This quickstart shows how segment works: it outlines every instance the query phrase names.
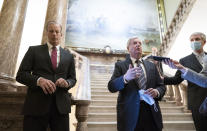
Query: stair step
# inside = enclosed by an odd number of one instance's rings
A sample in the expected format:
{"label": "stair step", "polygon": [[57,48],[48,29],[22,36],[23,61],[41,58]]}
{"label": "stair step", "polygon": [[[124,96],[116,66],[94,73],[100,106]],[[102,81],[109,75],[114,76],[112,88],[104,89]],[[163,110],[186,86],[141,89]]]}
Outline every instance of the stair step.
{"label": "stair step", "polygon": [[91,100],[91,105],[92,105],[103,106],[101,105],[111,106],[116,105],[117,101],[115,100]]}
{"label": "stair step", "polygon": [[[91,105],[96,105],[100,106],[103,105],[107,105],[111,106],[116,105],[117,101],[118,100],[91,100]],[[175,103],[173,102],[161,102],[159,103],[160,107],[175,107]],[[97,91],[91,91],[94,92],[99,92]]]}
{"label": "stair step", "polygon": [[[109,77],[90,77],[91,81],[89,82],[95,83],[95,82],[101,83],[105,82],[105,84],[109,84],[108,83],[111,78],[111,76]],[[98,82],[98,81],[99,81],[100,82]]]}
{"label": "stair step", "polygon": [[91,95],[91,99],[94,100],[117,100],[117,95]]}
{"label": "stair step", "polygon": [[[105,106],[101,105],[101,106],[94,105],[90,105],[89,108],[89,113],[110,113],[108,112],[113,113],[117,112],[116,111],[116,105],[110,106],[109,105]],[[183,107],[179,107],[175,106],[173,107],[161,107],[161,112],[164,113],[183,113]]]}
{"label": "stair step", "polygon": [[92,89],[91,94],[94,95],[104,95],[102,94],[107,95],[112,95],[112,93],[108,91],[93,91]]}
{"label": "stair step", "polygon": [[97,88],[95,87],[102,88],[108,88],[108,85],[106,84],[101,84],[103,85],[99,84],[100,85],[94,84],[95,85],[91,84],[90,83],[91,88]]}
{"label": "stair step", "polygon": [[115,113],[116,111],[116,106],[89,106],[89,113],[109,113],[107,112]]}
{"label": "stair step", "polygon": [[163,121],[164,125],[164,131],[176,131],[174,130],[179,131],[177,130],[182,131],[189,131],[190,129],[190,131],[194,130],[195,131],[194,122],[189,120],[190,121]]}
{"label": "stair step", "polygon": [[160,109],[161,107],[161,112],[164,113],[183,113],[183,111],[184,107],[180,106],[168,107],[162,107],[161,105]]}
{"label": "stair step", "polygon": [[[195,131],[195,127],[194,126],[193,121],[163,121],[164,127],[163,131]],[[100,131],[101,128],[101,131],[117,131],[116,122],[114,121],[111,122],[90,122],[86,123],[88,124],[88,130],[93,131]]]}
{"label": "stair step", "polygon": [[[90,122],[96,122],[96,121],[100,122],[115,121],[116,121],[116,113],[89,113],[88,120]],[[164,113],[162,115],[163,117],[163,121],[185,121],[192,120],[192,118],[191,113]]]}
{"label": "stair step", "polygon": [[91,82],[91,86],[101,86],[99,87],[103,86],[107,86],[108,83],[104,82],[105,83],[98,82],[100,83],[97,83],[93,82],[95,83]]}
{"label": "stair step", "polygon": [[95,88],[91,88],[91,92],[95,92],[98,91],[101,92],[99,91],[109,92],[107,87],[103,88],[99,88],[97,87]]}

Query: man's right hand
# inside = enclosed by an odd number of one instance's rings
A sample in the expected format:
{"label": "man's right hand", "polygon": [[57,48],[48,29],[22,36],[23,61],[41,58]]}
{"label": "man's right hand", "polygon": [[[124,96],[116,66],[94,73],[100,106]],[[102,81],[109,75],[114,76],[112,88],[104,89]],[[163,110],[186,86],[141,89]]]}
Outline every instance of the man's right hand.
{"label": "man's right hand", "polygon": [[42,89],[45,94],[49,94],[47,93],[51,94],[55,92],[56,88],[55,84],[50,80],[46,79],[41,77],[39,80],[39,85]]}
{"label": "man's right hand", "polygon": [[130,63],[129,68],[124,76],[124,79],[127,81],[129,81],[136,78],[140,78],[138,77],[142,74],[141,73],[140,67],[135,67],[134,69]]}

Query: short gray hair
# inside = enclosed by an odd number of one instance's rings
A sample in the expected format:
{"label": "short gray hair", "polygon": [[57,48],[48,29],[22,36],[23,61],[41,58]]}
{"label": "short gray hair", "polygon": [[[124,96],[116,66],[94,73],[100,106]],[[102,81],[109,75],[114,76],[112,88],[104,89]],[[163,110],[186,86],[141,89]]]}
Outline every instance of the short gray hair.
{"label": "short gray hair", "polygon": [[132,37],[134,38],[130,38],[127,42],[127,48],[128,50],[130,43],[131,45],[132,40],[137,39],[139,38],[137,37]]}
{"label": "short gray hair", "polygon": [[191,34],[190,38],[193,36],[197,35],[201,36],[202,40],[206,41],[206,35],[204,33],[200,32],[195,32]]}
{"label": "short gray hair", "polygon": [[48,32],[48,26],[52,24],[56,24],[60,26],[61,30],[60,30],[62,33],[62,28],[61,24],[57,23],[59,22],[53,21],[48,21],[47,26],[46,24],[46,29]]}

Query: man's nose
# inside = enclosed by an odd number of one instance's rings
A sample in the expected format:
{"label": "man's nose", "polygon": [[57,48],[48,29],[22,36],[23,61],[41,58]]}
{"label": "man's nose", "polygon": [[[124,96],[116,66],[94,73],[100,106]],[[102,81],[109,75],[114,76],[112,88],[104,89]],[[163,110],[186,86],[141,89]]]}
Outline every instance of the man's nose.
{"label": "man's nose", "polygon": [[137,47],[138,47],[142,46],[139,44],[134,45]]}

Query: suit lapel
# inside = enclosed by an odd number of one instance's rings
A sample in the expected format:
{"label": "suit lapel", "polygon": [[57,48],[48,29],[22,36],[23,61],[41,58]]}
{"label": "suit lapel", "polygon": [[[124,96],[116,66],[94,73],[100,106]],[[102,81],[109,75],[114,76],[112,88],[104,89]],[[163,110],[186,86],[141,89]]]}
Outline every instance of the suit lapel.
{"label": "suit lapel", "polygon": [[52,66],[51,57],[50,58],[48,46],[46,43],[43,45],[43,53],[45,57],[46,55],[46,58],[50,66],[49,68],[52,70],[53,70]]}
{"label": "suit lapel", "polygon": [[194,54],[192,52],[191,56],[192,60],[190,63],[192,68],[190,69],[197,71],[195,72],[200,72],[200,69],[201,71],[203,67],[202,66]]}
{"label": "suit lapel", "polygon": [[149,81],[150,72],[151,71],[149,71],[151,67],[149,65],[147,61],[143,60],[143,64],[145,69],[146,77],[147,82],[146,83],[146,87],[150,87],[148,86],[149,82],[148,79]]}

